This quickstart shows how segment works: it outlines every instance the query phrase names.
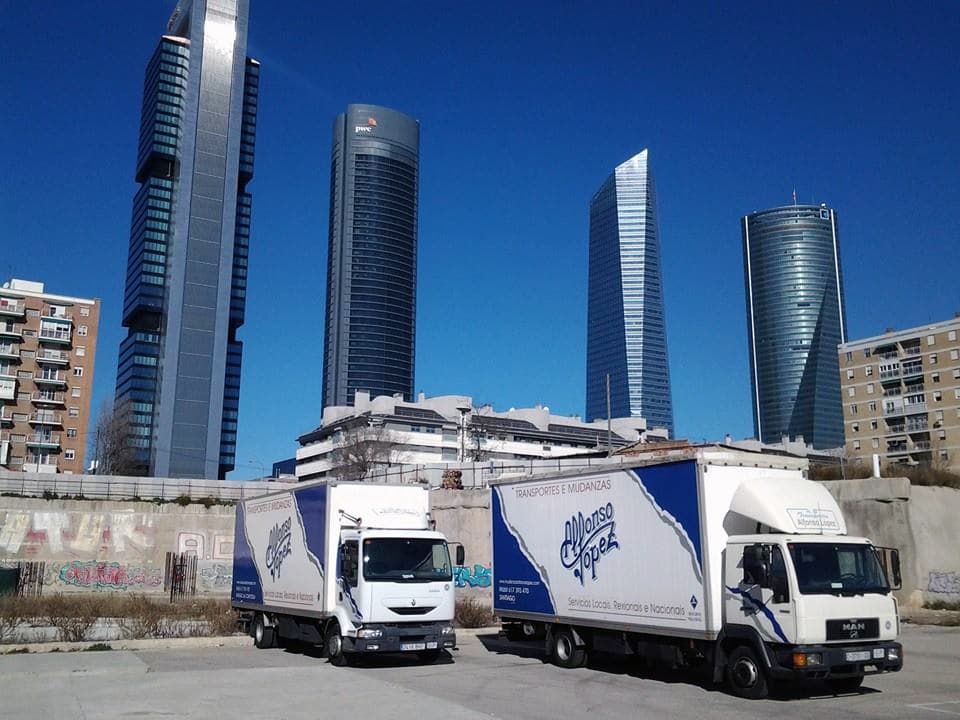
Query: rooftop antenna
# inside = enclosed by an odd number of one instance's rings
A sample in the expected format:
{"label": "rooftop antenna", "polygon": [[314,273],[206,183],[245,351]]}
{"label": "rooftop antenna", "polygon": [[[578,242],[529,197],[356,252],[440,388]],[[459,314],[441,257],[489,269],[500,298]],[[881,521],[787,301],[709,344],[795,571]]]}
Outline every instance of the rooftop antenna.
{"label": "rooftop antenna", "polygon": [[795,188],[792,193],[793,203],[795,207],[797,204],[797,192]]}

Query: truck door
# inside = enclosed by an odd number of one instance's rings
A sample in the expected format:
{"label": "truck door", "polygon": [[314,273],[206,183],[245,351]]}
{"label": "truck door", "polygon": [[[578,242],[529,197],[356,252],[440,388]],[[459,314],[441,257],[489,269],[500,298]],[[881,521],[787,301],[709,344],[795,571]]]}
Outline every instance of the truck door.
{"label": "truck door", "polygon": [[753,626],[765,641],[776,643],[794,643],[796,636],[796,620],[788,573],[782,549],[777,544],[754,544],[728,547],[725,573],[725,620],[726,624]]}
{"label": "truck door", "polygon": [[338,550],[337,573],[337,604],[342,607],[347,617],[357,626],[361,625],[363,618],[359,604],[359,540],[343,540]]}

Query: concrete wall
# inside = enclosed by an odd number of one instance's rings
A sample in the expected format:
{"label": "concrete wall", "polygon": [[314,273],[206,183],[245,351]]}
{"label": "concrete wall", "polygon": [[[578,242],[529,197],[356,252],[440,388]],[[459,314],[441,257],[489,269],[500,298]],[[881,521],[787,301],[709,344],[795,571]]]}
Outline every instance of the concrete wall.
{"label": "concrete wall", "polygon": [[36,561],[45,562],[44,593],[96,590],[162,593],[167,552],[187,553],[198,557],[197,589],[200,594],[229,595],[232,574],[234,507],[164,504],[105,501],[45,500],[38,498],[0,497],[0,562]]}
{"label": "concrete wall", "polygon": [[431,491],[431,511],[439,531],[443,532],[449,541],[461,543],[465,550],[465,563],[455,569],[455,581],[459,597],[475,597],[488,605],[492,604],[492,587],[491,566],[492,550],[490,534],[490,489],[462,490],[438,490]]}
{"label": "concrete wall", "polygon": [[897,595],[902,602],[916,607],[933,600],[960,601],[960,490],[941,487],[912,486],[905,478],[871,478],[859,480],[832,481],[823,483],[838,501],[847,520],[849,534],[867,536],[877,545],[899,548],[901,556],[903,588]]}

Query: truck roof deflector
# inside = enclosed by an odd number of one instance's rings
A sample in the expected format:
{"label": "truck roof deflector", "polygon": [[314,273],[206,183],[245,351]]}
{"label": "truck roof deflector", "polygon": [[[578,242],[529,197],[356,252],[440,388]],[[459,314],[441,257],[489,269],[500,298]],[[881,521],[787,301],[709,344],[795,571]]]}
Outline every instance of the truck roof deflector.
{"label": "truck roof deflector", "polygon": [[836,501],[824,486],[802,479],[768,477],[764,478],[747,478],[741,482],[730,503],[730,510],[767,526],[777,532],[803,534],[819,534],[824,533],[845,535],[847,531],[843,515]]}

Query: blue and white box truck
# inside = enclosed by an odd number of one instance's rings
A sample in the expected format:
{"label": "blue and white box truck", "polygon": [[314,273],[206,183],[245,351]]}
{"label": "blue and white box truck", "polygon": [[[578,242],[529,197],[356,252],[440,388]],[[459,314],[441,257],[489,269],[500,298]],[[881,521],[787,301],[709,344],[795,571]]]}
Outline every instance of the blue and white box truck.
{"label": "blue and white box truck", "polygon": [[836,692],[857,689],[866,674],[901,670],[898,603],[890,590],[900,586],[898,551],[874,547],[867,538],[848,536],[842,511],[824,486],[805,478],[806,460],[708,446],[674,451],[665,456],[577,472],[507,478],[492,482],[493,603],[509,637],[523,634],[520,629],[545,631],[547,654],[564,668],[583,665],[591,651],[620,652],[684,665],[709,664],[715,683],[725,679],[733,693],[753,699],[766,696],[772,683],[822,679]]}
{"label": "blue and white box truck", "polygon": [[[286,490],[242,501],[237,507],[232,588],[232,607],[252,616],[250,626],[257,647],[270,647],[283,639],[321,645],[332,663],[343,666],[361,653],[416,652],[424,662],[432,662],[446,649],[455,647],[453,570],[447,542],[442,534],[432,529],[428,490],[424,486],[322,481],[298,484]],[[464,548],[457,546],[458,561]]]}

